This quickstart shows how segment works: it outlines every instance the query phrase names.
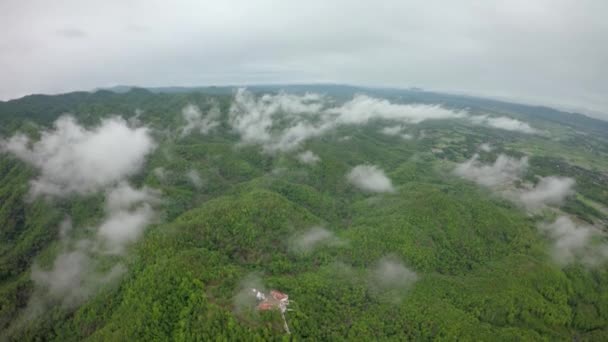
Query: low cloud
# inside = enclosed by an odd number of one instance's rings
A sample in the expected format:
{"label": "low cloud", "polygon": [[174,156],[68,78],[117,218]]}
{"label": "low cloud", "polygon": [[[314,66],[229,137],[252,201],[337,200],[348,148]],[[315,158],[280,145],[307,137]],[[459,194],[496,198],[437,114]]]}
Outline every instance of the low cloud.
{"label": "low cloud", "polygon": [[483,151],[484,152],[490,152],[494,149],[493,148],[489,143],[483,143],[479,145],[479,150]]}
{"label": "low cloud", "polygon": [[528,208],[533,209],[538,208],[544,205],[561,205],[566,198],[574,193],[573,189],[575,182],[573,178],[549,176],[540,178],[539,182],[531,189],[520,194],[519,198]]}
{"label": "low cloud", "polygon": [[403,127],[401,126],[392,126],[390,127],[384,127],[381,131],[383,134],[392,136],[400,134],[403,130]]}
{"label": "low cloud", "polygon": [[372,293],[392,302],[398,303],[402,300],[405,293],[418,279],[417,274],[404,265],[401,260],[392,256],[381,258],[369,272],[369,283]]}
{"label": "low cloud", "polygon": [[552,242],[552,256],[557,263],[561,265],[566,265],[575,262],[581,262],[589,267],[597,266],[608,260],[608,246],[607,237],[600,230],[593,226],[575,223],[569,218],[565,216],[560,216],[553,223],[540,225],[540,229],[548,235]]}
{"label": "low cloud", "polygon": [[119,255],[124,253],[127,246],[137,240],[142,234],[146,226],[152,222],[156,216],[153,206],[159,203],[159,192],[150,188],[134,189],[124,181],[106,192],[105,203],[105,216],[103,220],[98,226],[89,228],[96,233],[90,238],[71,240],[72,222],[68,218],[61,224],[59,238],[61,250],[55,259],[50,269],[44,269],[37,264],[32,267],[31,277],[36,286],[34,295],[27,309],[30,315],[43,313],[48,305],[58,302],[67,307],[73,307],[82,303],[103,286],[112,283],[126,272],[126,267],[120,262],[100,261],[106,255]]}
{"label": "low cloud", "polygon": [[286,151],[293,150],[306,140],[323,134],[339,126],[352,124],[363,125],[374,119],[382,119],[410,123],[417,123],[427,120],[464,117],[466,113],[453,111],[437,105],[412,104],[393,104],[386,100],[374,98],[363,95],[358,95],[348,102],[337,106],[324,97],[316,94],[296,95],[281,93],[274,95],[268,94],[258,97],[243,89],[239,89],[236,93],[230,111],[229,122],[235,132],[240,134],[242,143],[249,144],[261,144],[267,152]]}
{"label": "low cloud", "polygon": [[312,151],[308,150],[306,151],[301,153],[297,155],[297,158],[301,163],[306,164],[315,164],[320,161],[320,157],[315,154]]}
{"label": "low cloud", "polygon": [[196,131],[202,134],[207,134],[214,129],[219,126],[220,122],[219,121],[221,113],[219,107],[216,103],[213,103],[209,111],[204,116],[203,114],[198,106],[190,104],[183,108],[182,115],[187,124],[182,128],[181,133],[182,137]]}
{"label": "low cloud", "polygon": [[343,124],[364,124],[373,119],[380,119],[400,121],[408,123],[419,123],[423,121],[430,120],[457,118],[465,117],[467,113],[454,111],[437,105],[415,104],[394,104],[385,99],[380,99],[371,97],[364,95],[356,95],[353,99],[345,103],[341,106],[329,109],[328,112],[338,114],[337,121]]}
{"label": "low cloud", "polygon": [[516,119],[501,116],[499,117],[490,117],[486,115],[481,115],[477,116],[472,116],[468,118],[472,123],[481,125],[485,125],[496,128],[511,131],[516,131],[529,134],[533,134],[538,132],[536,129],[532,128],[529,124]]}
{"label": "low cloud", "polygon": [[358,165],[351,170],[346,176],[348,181],[360,189],[365,191],[382,193],[383,192],[394,192],[395,190],[390,179],[385,174],[383,170],[374,165]]}
{"label": "low cloud", "polygon": [[11,153],[40,170],[40,176],[31,182],[31,195],[65,196],[73,193],[84,194],[100,190],[138,172],[144,163],[146,155],[154,149],[155,145],[147,128],[131,128],[124,119],[118,117],[104,118],[99,126],[88,129],[80,126],[72,116],[63,116],[54,123],[53,129],[41,132],[40,140],[33,142],[25,135],[18,134],[5,141],[0,142],[1,149]]}
{"label": "low cloud", "polygon": [[191,169],[186,174],[186,176],[195,188],[199,189],[203,187],[204,183],[204,182],[200,175],[198,171]]}
{"label": "low cloud", "polygon": [[38,315],[45,311],[47,306],[57,302],[66,307],[74,307],[83,302],[99,288],[112,282],[122,275],[127,270],[122,263],[117,263],[103,271],[99,271],[100,264],[95,257],[92,246],[93,242],[87,239],[71,242],[68,235],[72,228],[71,220],[67,217],[60,226],[60,237],[59,242],[61,249],[50,269],[46,270],[36,263],[32,266],[31,277],[36,286],[35,291],[26,310],[26,316]]}
{"label": "low cloud", "polygon": [[235,313],[245,313],[256,309],[258,301],[253,290],[253,288],[263,293],[268,292],[263,282],[260,274],[254,273],[250,273],[240,280],[235,294],[233,298],[233,305]]}
{"label": "low cloud", "polygon": [[518,184],[521,180],[522,176],[528,168],[528,159],[526,156],[519,159],[500,154],[493,164],[486,165],[479,161],[479,155],[475,154],[472,158],[465,162],[458,165],[453,171],[456,175],[497,191],[507,198],[523,205],[530,210],[535,210],[547,206],[558,206],[562,204],[566,197],[574,193],[573,189],[575,182],[572,178],[551,176],[547,177],[539,177],[539,182],[535,185]]}
{"label": "low cloud", "polygon": [[297,253],[301,253],[306,254],[311,252],[315,249],[322,246],[335,246],[342,245],[343,241],[337,237],[330,231],[322,227],[313,227],[306,231],[298,233],[291,237],[290,242],[290,249]]}
{"label": "low cloud", "polygon": [[475,154],[471,159],[459,165],[454,169],[454,173],[461,177],[475,182],[484,186],[491,187],[512,186],[517,179],[518,181],[528,167],[528,158],[524,157],[520,159],[512,158],[501,153],[492,165],[484,165],[479,159],[479,155]]}
{"label": "low cloud", "polygon": [[127,245],[137,240],[143,232],[144,228],[152,222],[156,216],[152,206],[159,203],[160,193],[157,191],[144,186],[142,189],[135,189],[125,182],[106,192],[106,217],[97,230],[98,241],[102,252],[109,254],[118,254],[122,253]]}

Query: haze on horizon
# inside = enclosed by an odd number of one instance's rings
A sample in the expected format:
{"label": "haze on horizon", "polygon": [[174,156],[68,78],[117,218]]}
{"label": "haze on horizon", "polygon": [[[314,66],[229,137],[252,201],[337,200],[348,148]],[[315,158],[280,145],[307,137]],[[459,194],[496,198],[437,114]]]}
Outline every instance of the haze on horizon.
{"label": "haze on horizon", "polygon": [[58,0],[52,3],[40,0],[24,1],[8,0],[0,2],[0,20],[3,32],[0,36],[0,99],[10,99],[34,93],[55,93],[123,84],[145,86],[183,86],[280,83],[342,83],[377,86],[410,87],[489,96],[576,110],[608,119],[608,44],[607,2],[602,0],[474,1],[387,1],[380,3],[369,1],[174,1],[95,1]]}

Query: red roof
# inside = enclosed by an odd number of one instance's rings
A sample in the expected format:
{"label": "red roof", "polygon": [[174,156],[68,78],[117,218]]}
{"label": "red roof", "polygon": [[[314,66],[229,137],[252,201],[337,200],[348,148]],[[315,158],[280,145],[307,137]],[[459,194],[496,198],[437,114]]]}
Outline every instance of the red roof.
{"label": "red roof", "polygon": [[280,301],[288,298],[288,295],[281,292],[275,290],[271,290],[270,293],[273,298]]}
{"label": "red roof", "polygon": [[270,310],[274,308],[274,305],[268,302],[262,302],[257,306],[258,310]]}

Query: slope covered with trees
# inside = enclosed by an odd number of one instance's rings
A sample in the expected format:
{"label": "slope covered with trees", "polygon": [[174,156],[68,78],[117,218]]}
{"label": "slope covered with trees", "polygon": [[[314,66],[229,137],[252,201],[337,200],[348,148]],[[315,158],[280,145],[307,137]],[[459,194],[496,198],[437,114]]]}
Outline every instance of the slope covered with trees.
{"label": "slope covered with trees", "polygon": [[[310,119],[311,126],[286,110],[291,103],[282,98],[259,99],[277,89],[254,88],[253,102],[244,115],[264,112],[271,101],[284,101],[269,116],[273,123],[246,140],[234,109],[238,94],[225,90],[165,93],[136,89],[123,93],[105,91],[49,96],[33,96],[0,104],[2,150],[0,161],[0,334],[5,340],[106,341],[277,340],[302,339],[325,340],[606,340],[608,336],[608,277],[605,229],[608,215],[608,147],[604,133],[588,128],[590,119],[561,115],[548,118],[546,109],[532,115],[527,108],[471,99],[475,107],[462,114],[462,108],[472,105],[440,100],[425,92],[369,91],[371,95],[389,98],[391,104],[438,103],[453,116],[402,123],[397,115],[410,107],[392,107],[378,99],[356,115],[373,114],[369,120],[325,119],[347,105],[356,89],[291,89],[299,106],[310,105],[313,97],[302,99],[306,91],[326,93],[314,113],[295,113]],[[18,131],[30,137],[29,147],[51,130],[54,122],[66,112],[90,132],[114,115],[122,116],[130,127],[145,127],[155,146],[138,170],[118,180],[156,194],[145,199],[157,216],[117,254],[96,244],[113,210],[109,188],[57,196],[32,196],[32,181],[44,178],[43,169],[5,146]],[[560,216],[568,216],[582,229],[595,228],[588,243],[598,249],[592,258],[572,246],[573,257],[562,263],[555,256],[566,243],[545,227]],[[63,255],[87,255],[87,271],[78,280],[68,293],[53,293],[55,282],[47,281]],[[286,316],[292,335],[285,334],[279,311],[258,311],[248,291],[254,286],[284,291],[292,301]],[[574,178],[575,183],[562,200],[531,207],[529,191],[540,197],[544,177]],[[360,184],[379,177],[375,172],[358,179],[350,173],[359,165],[375,166],[390,183],[385,191],[369,191]],[[511,169],[499,170],[492,180],[471,177],[496,169],[499,156],[508,156],[511,165],[521,161],[519,176],[493,181]],[[500,128],[487,119],[505,116],[530,123],[535,133]],[[472,170],[464,178],[453,171],[461,164]],[[130,203],[124,211],[139,212],[140,202]],[[274,144],[277,136],[284,145],[296,141],[293,149]],[[201,115],[188,114],[188,105],[196,106]],[[66,300],[76,291],[85,291],[77,300]],[[267,119],[261,113],[248,127]],[[280,135],[292,126],[292,135]],[[68,217],[71,229],[63,228]],[[296,140],[305,131],[306,139]]]}

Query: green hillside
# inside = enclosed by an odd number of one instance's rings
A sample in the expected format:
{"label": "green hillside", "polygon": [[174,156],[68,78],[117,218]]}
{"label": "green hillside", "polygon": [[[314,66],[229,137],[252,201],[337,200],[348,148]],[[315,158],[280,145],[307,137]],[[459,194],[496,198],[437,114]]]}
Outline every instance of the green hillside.
{"label": "green hillside", "polygon": [[[340,87],[296,86],[285,93],[271,87],[254,87],[238,110],[238,93],[230,89],[98,91],[49,96],[36,95],[0,104],[0,339],[11,341],[76,341],[389,340],[486,340],[603,341],[608,340],[608,141],[605,122],[557,111],[485,100],[421,92]],[[53,123],[66,113],[71,114],[79,128],[95,136],[111,117],[120,116],[130,133],[144,127],[153,143],[140,166],[125,169],[124,176],[80,190],[96,177],[94,168],[69,192],[72,180],[51,173],[69,171],[79,158],[50,168],[46,154],[23,154],[6,144],[19,132],[30,138],[22,147],[36,152],[36,142],[59,130]],[[104,241],[107,219],[149,209],[154,215],[142,229],[113,245],[114,234]],[[287,293],[291,302],[285,315],[291,334],[286,333],[278,310],[259,311],[249,293],[252,283]],[[150,191],[145,197],[113,210],[109,195],[123,184]],[[574,181],[558,202],[555,188],[543,189],[544,178],[565,176]],[[583,235],[547,228],[559,217],[568,217]],[[516,166],[500,171],[489,180],[481,176],[502,156]],[[63,258],[82,273],[53,273]],[[190,130],[186,106],[194,105],[202,113]],[[352,174],[358,166],[373,166],[383,174]],[[358,92],[368,94],[360,107],[346,109]],[[61,188],[60,196],[39,184],[49,179]],[[122,163],[121,148],[107,157],[109,165]],[[453,170],[470,161],[469,174],[461,176]],[[381,184],[385,176],[390,182],[386,191],[364,188]],[[112,145],[104,141],[92,154],[103,155]],[[404,117],[419,110],[424,119]],[[249,141],[240,126],[252,130]],[[268,113],[248,121],[253,112]],[[318,159],[304,159],[304,150]],[[270,117],[272,125],[258,126]]]}

